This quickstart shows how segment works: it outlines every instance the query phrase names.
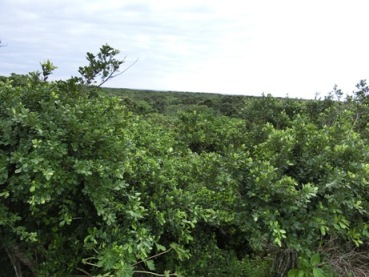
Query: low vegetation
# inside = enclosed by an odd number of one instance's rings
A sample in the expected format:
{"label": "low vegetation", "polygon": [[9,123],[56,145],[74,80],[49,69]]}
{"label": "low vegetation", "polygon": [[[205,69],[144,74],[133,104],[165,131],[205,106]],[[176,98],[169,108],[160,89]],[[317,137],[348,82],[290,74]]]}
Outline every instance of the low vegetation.
{"label": "low vegetation", "polygon": [[315,276],[369,276],[368,257],[369,229],[369,145],[368,140],[369,88],[365,81],[360,81],[353,93],[345,95],[336,87],[324,99],[304,100],[268,96],[256,97],[127,90],[99,87],[116,75],[122,62],[116,59],[117,50],[105,44],[97,55],[87,53],[88,65],[80,68],[81,77],[49,82],[48,77],[56,67],[49,61],[42,63],[42,71],[23,75],[14,74],[0,78],[0,276],[121,276]]}

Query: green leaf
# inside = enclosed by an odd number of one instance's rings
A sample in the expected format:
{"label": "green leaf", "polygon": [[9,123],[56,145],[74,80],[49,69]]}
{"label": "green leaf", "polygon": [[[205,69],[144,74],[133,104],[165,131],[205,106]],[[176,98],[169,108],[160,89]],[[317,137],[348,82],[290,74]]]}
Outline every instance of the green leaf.
{"label": "green leaf", "polygon": [[322,269],[320,268],[313,268],[313,277],[325,277],[326,275]]}
{"label": "green leaf", "polygon": [[5,190],[5,191],[0,192],[0,197],[4,197],[5,198],[9,197],[10,193],[9,195],[9,191]]}
{"label": "green leaf", "polygon": [[46,180],[50,180],[53,175],[54,175],[54,171],[52,169],[48,169],[43,172],[43,173],[46,179]]}
{"label": "green leaf", "polygon": [[305,275],[304,271],[303,271],[299,269],[291,269],[288,273],[287,277],[304,277]]}
{"label": "green leaf", "polygon": [[303,257],[301,257],[300,259],[299,257],[300,266],[303,268],[310,268],[311,266],[311,265],[307,259]]}
{"label": "green leaf", "polygon": [[105,270],[111,270],[116,264],[119,258],[117,254],[113,249],[109,248],[105,250],[104,254],[100,259],[98,263],[98,266],[103,268]]}
{"label": "green leaf", "polygon": [[311,266],[315,267],[316,266],[320,263],[320,257],[319,253],[315,253],[317,254],[312,255],[310,259],[310,262]]}
{"label": "green leaf", "polygon": [[148,260],[147,259],[146,264],[149,270],[154,271],[155,269],[155,265],[153,260]]}
{"label": "green leaf", "polygon": [[133,269],[134,268],[130,265],[121,263],[119,266],[119,270],[116,272],[114,276],[121,277],[132,277],[134,272]]}
{"label": "green leaf", "polygon": [[162,245],[158,243],[155,243],[155,244],[157,251],[165,251],[166,250],[165,246]]}
{"label": "green leaf", "polygon": [[36,186],[34,185],[32,185],[29,190],[30,192],[34,192],[36,190]]}
{"label": "green leaf", "polygon": [[274,243],[280,247],[282,246],[280,238],[278,238],[278,237],[274,239]]}
{"label": "green leaf", "polygon": [[170,246],[177,254],[180,261],[181,259],[181,261],[189,257],[189,255],[187,251],[183,248],[177,244],[175,243],[171,243]]}

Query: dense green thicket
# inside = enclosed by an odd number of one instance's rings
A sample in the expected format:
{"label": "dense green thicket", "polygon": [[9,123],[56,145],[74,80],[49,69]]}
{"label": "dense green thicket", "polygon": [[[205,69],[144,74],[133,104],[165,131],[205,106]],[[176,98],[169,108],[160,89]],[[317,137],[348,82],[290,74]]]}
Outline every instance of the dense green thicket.
{"label": "dense green thicket", "polygon": [[184,92],[162,91],[137,90],[129,89],[125,89],[103,88],[103,94],[120,97],[129,109],[136,113],[143,115],[154,113],[159,113],[168,116],[174,116],[179,111],[187,112],[191,111],[208,112],[218,115],[222,115],[234,117],[238,117],[245,99],[251,99],[255,97],[232,95],[226,95],[206,93],[192,93]]}
{"label": "dense green thicket", "polygon": [[80,68],[81,77],[65,81],[45,82],[55,67],[48,61],[42,64],[42,72],[1,77],[0,85],[0,276],[143,276],[149,274],[160,276],[287,276],[357,276],[358,272],[369,272],[368,265],[369,157],[368,134],[369,90],[365,80],[359,83],[354,93],[345,97],[336,87],[325,99],[305,100],[275,98],[270,95],[259,97],[244,97],[166,92],[168,93],[99,89],[99,86],[115,75],[121,62],[114,58],[118,51],[105,45],[97,55],[87,54],[89,65]]}

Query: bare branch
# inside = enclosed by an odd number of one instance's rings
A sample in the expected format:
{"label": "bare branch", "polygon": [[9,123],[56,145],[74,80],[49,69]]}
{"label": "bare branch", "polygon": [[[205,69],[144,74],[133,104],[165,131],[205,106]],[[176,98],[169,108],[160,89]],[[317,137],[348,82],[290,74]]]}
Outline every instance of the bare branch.
{"label": "bare branch", "polygon": [[119,74],[113,75],[116,71],[112,72],[100,85],[97,86],[100,87],[106,82],[111,79],[116,77],[124,73],[128,70],[135,64],[138,62],[138,57],[134,62],[121,72],[117,73]]}

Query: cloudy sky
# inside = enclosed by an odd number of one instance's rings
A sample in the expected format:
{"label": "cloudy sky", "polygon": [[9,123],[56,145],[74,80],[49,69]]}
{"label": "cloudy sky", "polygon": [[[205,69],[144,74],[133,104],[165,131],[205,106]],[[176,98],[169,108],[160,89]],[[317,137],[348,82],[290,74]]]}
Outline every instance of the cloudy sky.
{"label": "cloudy sky", "polygon": [[369,77],[369,27],[368,16],[369,2],[365,0],[242,0],[188,0],[184,1],[162,0],[32,0],[0,0],[0,39],[7,46],[0,48],[0,75],[8,75],[13,72],[26,73],[39,69],[39,62],[50,59],[58,68],[53,75],[53,79],[63,79],[78,75],[78,67],[86,64],[86,52],[96,53],[104,43],[121,50],[120,59],[125,58],[125,67],[138,60],[128,71],[106,84],[111,87],[222,93],[229,94],[258,95],[269,92],[274,96],[285,96],[301,98],[313,98],[317,92],[324,96],[336,84],[346,92],[351,92],[358,81]]}

